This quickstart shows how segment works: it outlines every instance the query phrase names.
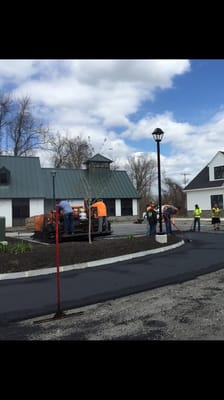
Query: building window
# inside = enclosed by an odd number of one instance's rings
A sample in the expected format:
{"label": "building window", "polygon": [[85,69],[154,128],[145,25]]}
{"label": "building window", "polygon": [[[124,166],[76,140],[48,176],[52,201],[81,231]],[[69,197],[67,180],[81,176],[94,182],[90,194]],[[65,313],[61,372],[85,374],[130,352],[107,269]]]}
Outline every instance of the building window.
{"label": "building window", "polygon": [[116,216],[115,215],[115,200],[113,199],[104,199],[104,201],[107,207],[107,213],[108,217]]}
{"label": "building window", "polygon": [[12,212],[13,222],[13,226],[21,226],[25,224],[25,218],[29,217],[30,215],[29,203],[29,199],[23,199],[25,198],[20,199],[18,198],[16,199],[12,199]]}
{"label": "building window", "polygon": [[110,168],[110,164],[105,162],[92,162],[89,164],[91,168],[101,168],[108,169]]}
{"label": "building window", "polygon": [[223,209],[223,195],[211,195],[211,208],[214,207],[215,204],[217,204],[220,209]]}
{"label": "building window", "polygon": [[214,167],[214,175],[215,179],[224,179],[224,166],[220,166],[218,167]]}
{"label": "building window", "polygon": [[1,167],[3,168],[0,168],[0,185],[5,185],[9,184],[10,180],[10,173],[5,167]]}
{"label": "building window", "polygon": [[132,204],[132,199],[121,199],[121,216],[131,216],[133,215]]}

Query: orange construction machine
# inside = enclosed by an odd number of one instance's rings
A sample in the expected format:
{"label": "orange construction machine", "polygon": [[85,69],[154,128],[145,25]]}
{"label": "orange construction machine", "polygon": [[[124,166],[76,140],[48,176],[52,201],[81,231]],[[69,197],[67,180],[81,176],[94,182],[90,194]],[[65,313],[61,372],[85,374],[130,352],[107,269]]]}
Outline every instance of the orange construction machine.
{"label": "orange construction machine", "polygon": [[[89,210],[86,205],[87,204],[85,201],[85,205],[72,206],[73,212],[73,231],[71,235],[64,234],[64,220],[62,210],[59,214],[59,224],[58,228],[59,236],[59,241],[63,241],[63,239],[73,238],[84,237],[88,238],[89,230],[89,225],[91,229],[91,236],[103,235],[107,235],[111,234],[111,225],[109,221],[108,231],[105,231],[105,227],[103,225],[103,230],[100,234],[98,231],[98,227],[99,223],[98,219],[97,208],[91,205],[91,220],[90,225],[89,222]],[[27,218],[25,222],[26,227],[33,231],[34,231],[33,239],[36,239],[41,241],[54,243],[56,234],[56,210],[49,212],[45,214],[38,215]]]}

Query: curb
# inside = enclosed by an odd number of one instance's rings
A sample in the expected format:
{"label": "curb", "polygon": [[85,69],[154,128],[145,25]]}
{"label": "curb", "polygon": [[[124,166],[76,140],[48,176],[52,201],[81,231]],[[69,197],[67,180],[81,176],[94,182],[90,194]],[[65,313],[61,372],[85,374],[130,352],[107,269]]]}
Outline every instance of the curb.
{"label": "curb", "polygon": [[[82,269],[105,265],[123,261],[145,256],[174,249],[184,244],[184,240],[172,245],[156,249],[148,250],[136,253],[133,253],[125,255],[114,257],[93,261],[76,264],[64,266],[60,266],[60,272],[65,272],[78,269]],[[35,270],[24,271],[16,273],[6,273],[0,274],[0,280],[5,280],[21,278],[26,278],[44,275],[52,274],[56,273],[56,268],[54,267],[52,268],[46,268]]]}

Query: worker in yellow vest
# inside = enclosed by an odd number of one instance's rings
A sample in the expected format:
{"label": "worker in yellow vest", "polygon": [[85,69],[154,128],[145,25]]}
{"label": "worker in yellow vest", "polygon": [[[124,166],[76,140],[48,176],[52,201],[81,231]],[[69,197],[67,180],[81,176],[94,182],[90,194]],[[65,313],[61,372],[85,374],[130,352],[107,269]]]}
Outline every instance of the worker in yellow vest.
{"label": "worker in yellow vest", "polygon": [[218,230],[220,229],[219,224],[220,226],[220,219],[221,211],[217,204],[214,204],[214,205],[211,211],[212,211],[212,225],[214,226],[214,230]]}
{"label": "worker in yellow vest", "polygon": [[197,203],[195,206],[194,212],[193,210],[194,220],[194,224],[193,231],[197,230],[196,229],[196,224],[198,227],[198,231],[200,231],[200,219],[202,212],[202,210],[198,205]]}

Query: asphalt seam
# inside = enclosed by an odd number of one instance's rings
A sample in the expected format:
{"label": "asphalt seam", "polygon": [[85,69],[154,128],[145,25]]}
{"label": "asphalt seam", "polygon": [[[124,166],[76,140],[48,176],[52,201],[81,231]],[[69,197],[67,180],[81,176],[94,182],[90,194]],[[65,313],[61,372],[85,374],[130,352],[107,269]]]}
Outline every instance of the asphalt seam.
{"label": "asphalt seam", "polygon": [[[60,272],[65,272],[73,270],[80,269],[89,268],[99,266],[106,265],[122,261],[133,259],[139,257],[143,257],[149,255],[174,249],[185,244],[184,240],[172,245],[150,250],[119,256],[92,261],[82,263],[63,266],[60,266]],[[5,280],[23,278],[27,278],[36,276],[45,275],[56,273],[56,266],[51,268],[46,268],[35,270],[24,271],[15,273],[4,273],[0,274],[0,280]]]}

